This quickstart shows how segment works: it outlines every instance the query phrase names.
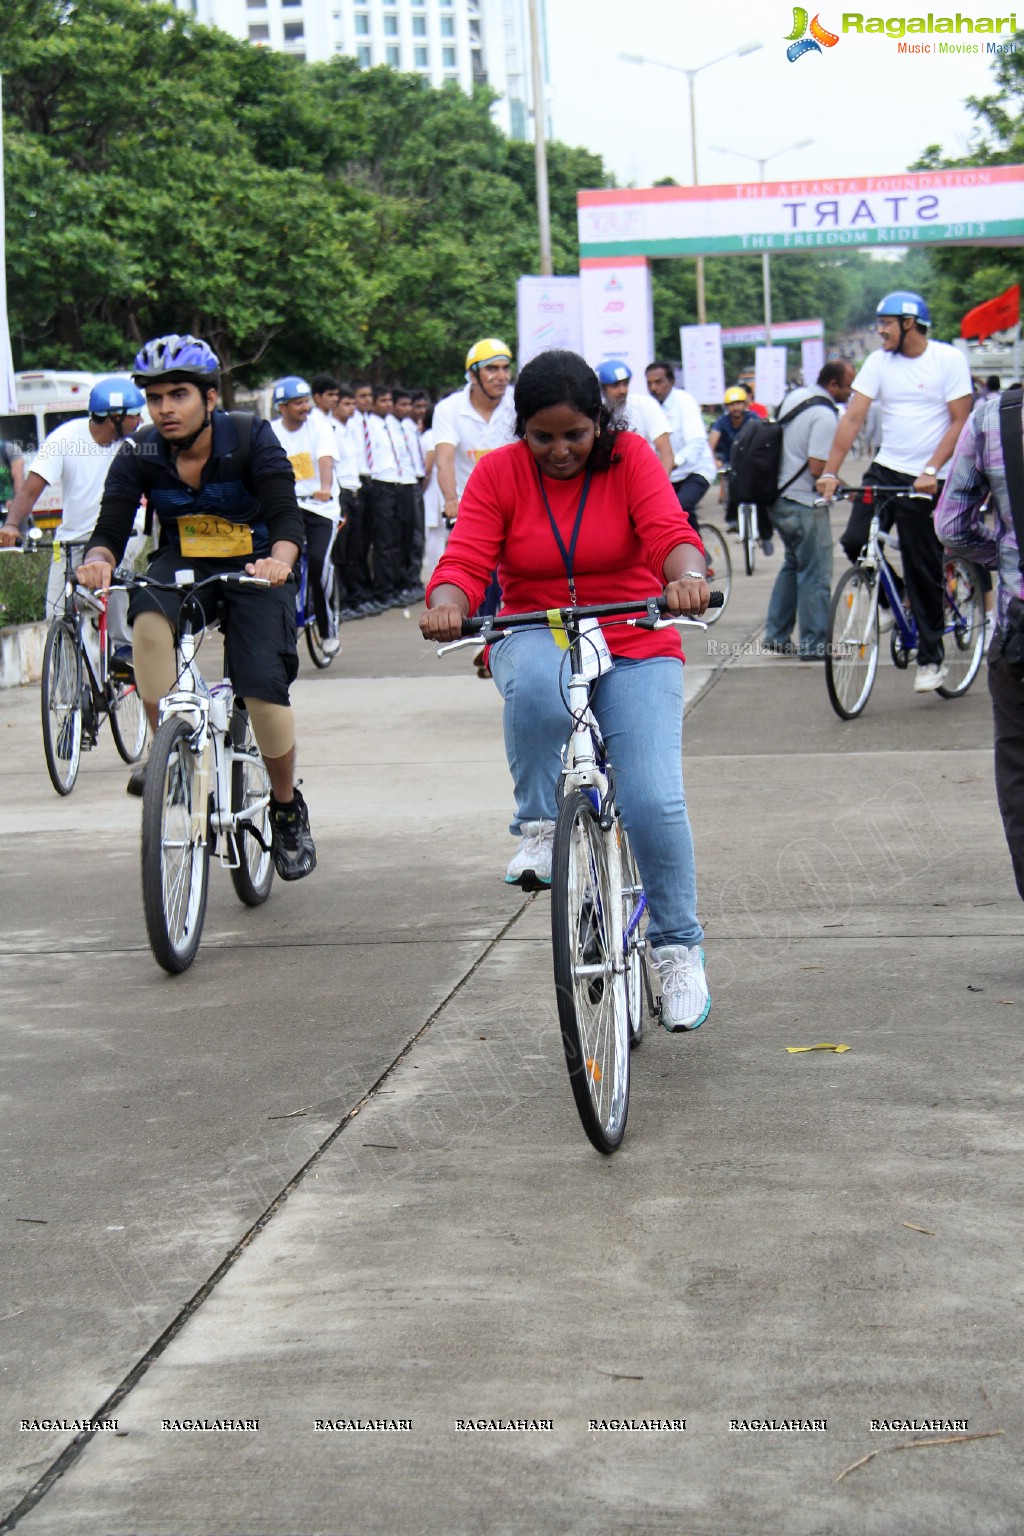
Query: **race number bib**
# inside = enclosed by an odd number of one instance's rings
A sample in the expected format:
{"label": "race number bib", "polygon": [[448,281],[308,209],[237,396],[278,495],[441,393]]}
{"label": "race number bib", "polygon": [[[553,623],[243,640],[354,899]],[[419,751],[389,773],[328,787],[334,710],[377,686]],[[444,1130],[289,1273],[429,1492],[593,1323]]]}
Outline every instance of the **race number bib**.
{"label": "race number bib", "polygon": [[218,558],[251,555],[253,551],[252,532],[250,525],[236,523],[208,514],[181,517],[178,524],[181,550],[183,554],[199,558]]}
{"label": "race number bib", "polygon": [[289,456],[289,461],[292,467],[296,482],[315,478],[315,472],[311,454],[307,450]]}

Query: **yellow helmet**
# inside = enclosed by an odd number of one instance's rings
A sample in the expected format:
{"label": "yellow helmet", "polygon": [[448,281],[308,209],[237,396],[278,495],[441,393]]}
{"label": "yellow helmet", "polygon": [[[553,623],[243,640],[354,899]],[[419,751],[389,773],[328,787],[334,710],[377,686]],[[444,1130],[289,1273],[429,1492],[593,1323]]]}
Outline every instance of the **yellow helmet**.
{"label": "yellow helmet", "polygon": [[748,396],[746,390],[741,386],[734,386],[727,389],[724,396],[724,402],[726,406],[732,403],[742,402],[746,404],[748,400]]}
{"label": "yellow helmet", "polygon": [[491,337],[482,339],[473,345],[467,354],[465,365],[467,371],[470,371],[482,363],[503,361],[511,364],[511,352],[509,348],[502,340]]}

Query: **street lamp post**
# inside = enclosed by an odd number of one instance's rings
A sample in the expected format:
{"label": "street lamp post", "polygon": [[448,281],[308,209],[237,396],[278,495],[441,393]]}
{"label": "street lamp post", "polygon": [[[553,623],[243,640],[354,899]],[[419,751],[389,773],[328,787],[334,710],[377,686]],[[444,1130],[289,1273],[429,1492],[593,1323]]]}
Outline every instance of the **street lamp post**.
{"label": "street lamp post", "polygon": [[[759,181],[765,181],[765,166],[772,160],[788,153],[808,147],[815,141],[811,139],[805,139],[765,157],[760,157],[714,145],[709,147],[716,153],[729,154],[750,160],[758,166]],[[770,257],[766,249],[762,254],[763,301],[766,344],[771,345],[771,302]]]}
{"label": "street lamp post", "polygon": [[[641,55],[620,53],[619,58],[629,63],[655,65],[684,75],[688,79],[691,138],[692,185],[699,185],[697,146],[695,95],[694,81],[698,74],[718,63],[759,50],[763,45],[757,42],[742,45],[697,67],[690,69]],[[704,274],[704,258],[699,254],[696,259],[697,310],[698,322],[703,325],[706,321]]]}

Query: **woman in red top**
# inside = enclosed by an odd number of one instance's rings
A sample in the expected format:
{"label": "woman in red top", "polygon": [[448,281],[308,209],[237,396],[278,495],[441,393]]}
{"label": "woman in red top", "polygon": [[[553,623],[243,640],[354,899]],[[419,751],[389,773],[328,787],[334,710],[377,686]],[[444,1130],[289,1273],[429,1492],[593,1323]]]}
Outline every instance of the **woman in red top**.
{"label": "woman in red top", "polygon": [[[594,371],[574,352],[552,351],[537,356],[521,372],[515,388],[517,442],[486,454],[472,471],[446,551],[431,578],[420,630],[431,641],[458,638],[462,619],[475,611],[496,567],[506,613],[647,598],[663,587],[671,611],[699,617],[709,602],[703,545],[682,511],[663,468],[642,438],[614,429]],[[611,624],[602,627],[613,664],[593,685],[592,703],[616,772],[616,797],[636,855],[650,906],[649,940],[662,980],[664,1025],[672,1031],[697,1028],[711,1010],[696,905],[694,855],[682,781],[683,656],[677,629],[651,631]],[[561,652],[548,629],[513,632],[491,647],[490,668],[505,703],[503,733],[518,807],[510,829],[522,840],[504,878],[527,889],[550,884],[556,787],[568,722],[559,687]]]}

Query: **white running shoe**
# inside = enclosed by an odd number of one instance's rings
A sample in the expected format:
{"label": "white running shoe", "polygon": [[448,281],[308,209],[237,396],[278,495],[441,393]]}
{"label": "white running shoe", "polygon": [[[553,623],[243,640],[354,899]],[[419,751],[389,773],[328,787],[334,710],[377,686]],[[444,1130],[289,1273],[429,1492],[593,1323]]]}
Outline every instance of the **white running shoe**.
{"label": "white running shoe", "polygon": [[508,866],[505,877],[505,883],[520,886],[527,891],[551,885],[553,835],[555,823],[548,820],[522,821],[520,846]]}
{"label": "white running shoe", "polygon": [[711,1000],[704,967],[704,953],[699,945],[689,946],[666,946],[652,951],[652,959],[660,977],[662,998],[661,1007],[661,1023],[668,1032],[692,1031],[700,1027],[710,1012]]}
{"label": "white running shoe", "polygon": [[948,666],[944,664],[919,664],[917,668],[914,683],[914,691],[918,693],[925,693],[941,687],[948,673]]}
{"label": "white running shoe", "polygon": [[341,648],[341,640],[337,637],[329,637],[322,640],[321,644],[324,654],[328,656],[333,656],[339,653]]}
{"label": "white running shoe", "polygon": [[878,625],[880,634],[888,633],[892,631],[895,623],[894,616],[890,608],[879,605],[878,612]]}

